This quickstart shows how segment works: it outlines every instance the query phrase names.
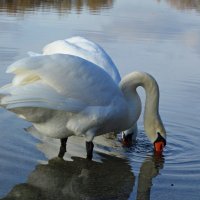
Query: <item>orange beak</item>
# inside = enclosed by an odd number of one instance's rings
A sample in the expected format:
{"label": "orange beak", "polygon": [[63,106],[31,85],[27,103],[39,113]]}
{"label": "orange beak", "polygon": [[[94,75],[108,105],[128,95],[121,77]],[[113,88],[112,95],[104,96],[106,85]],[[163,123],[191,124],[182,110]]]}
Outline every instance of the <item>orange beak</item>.
{"label": "orange beak", "polygon": [[154,143],[154,148],[155,152],[160,153],[162,153],[165,145],[163,141],[159,141]]}

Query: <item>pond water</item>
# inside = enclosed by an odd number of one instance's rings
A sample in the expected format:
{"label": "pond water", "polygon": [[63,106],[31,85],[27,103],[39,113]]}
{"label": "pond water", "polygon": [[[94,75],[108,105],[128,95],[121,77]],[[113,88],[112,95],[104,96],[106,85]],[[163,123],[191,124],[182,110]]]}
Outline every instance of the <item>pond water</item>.
{"label": "pond water", "polygon": [[[5,73],[6,67],[13,62],[26,56],[28,51],[40,52],[43,46],[53,41],[77,35],[85,37],[101,45],[109,54],[117,66],[122,77],[135,70],[146,71],[155,77],[160,87],[160,112],[167,131],[167,145],[162,158],[156,157],[153,153],[152,146],[145,136],[142,117],[139,121],[139,132],[137,143],[131,148],[127,149],[119,148],[128,159],[94,153],[96,159],[103,159],[101,163],[95,161],[89,164],[84,159],[75,157],[73,162],[56,159],[58,141],[46,140],[40,140],[23,130],[31,124],[19,119],[13,114],[0,108],[0,198],[7,199],[108,199],[166,200],[170,199],[179,200],[200,200],[200,194],[200,94],[200,0],[115,0],[91,1],[87,0],[71,1],[36,0],[32,1],[12,0],[8,1],[2,0],[0,6],[0,85],[4,85],[11,80],[11,76]],[[71,156],[84,156],[85,149],[75,141],[78,149],[71,150]],[[95,151],[105,149],[106,145],[97,145]],[[139,91],[144,101],[144,92],[139,90]]]}

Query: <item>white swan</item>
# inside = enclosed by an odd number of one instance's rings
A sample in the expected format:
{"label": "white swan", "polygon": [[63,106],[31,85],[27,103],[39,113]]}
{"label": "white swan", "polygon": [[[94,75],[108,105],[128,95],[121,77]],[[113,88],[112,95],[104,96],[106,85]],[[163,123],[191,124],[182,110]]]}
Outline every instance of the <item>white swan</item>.
{"label": "white swan", "polygon": [[103,70],[94,64],[84,59],[75,56],[60,54],[46,55],[26,58],[18,61],[8,67],[7,72],[15,74],[12,83],[0,88],[1,106],[15,113],[26,120],[32,122],[36,129],[42,134],[56,138],[61,138],[61,148],[62,152],[60,156],[65,152],[67,137],[73,135],[85,135],[86,139],[87,158],[92,159],[93,144],[92,141],[95,136],[115,131],[122,131],[127,129],[134,125],[140,115],[141,109],[140,99],[136,91],[137,86],[145,87],[146,95],[146,99],[144,119],[144,124],[147,135],[151,142],[155,144],[155,149],[161,151],[165,143],[166,133],[158,111],[159,97],[159,91],[157,83],[148,73],[134,72],[124,77],[118,87],[114,82],[112,78]]}

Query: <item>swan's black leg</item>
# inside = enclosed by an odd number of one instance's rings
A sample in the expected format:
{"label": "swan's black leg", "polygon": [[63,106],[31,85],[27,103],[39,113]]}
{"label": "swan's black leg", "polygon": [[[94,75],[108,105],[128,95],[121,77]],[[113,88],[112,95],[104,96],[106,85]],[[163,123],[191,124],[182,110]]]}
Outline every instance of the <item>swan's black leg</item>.
{"label": "swan's black leg", "polygon": [[94,145],[92,141],[88,142],[86,140],[86,144],[87,158],[88,160],[92,160],[93,155],[93,151]]}
{"label": "swan's black leg", "polygon": [[66,145],[68,137],[60,139],[61,144],[60,149],[58,156],[58,157],[63,158],[66,151]]}

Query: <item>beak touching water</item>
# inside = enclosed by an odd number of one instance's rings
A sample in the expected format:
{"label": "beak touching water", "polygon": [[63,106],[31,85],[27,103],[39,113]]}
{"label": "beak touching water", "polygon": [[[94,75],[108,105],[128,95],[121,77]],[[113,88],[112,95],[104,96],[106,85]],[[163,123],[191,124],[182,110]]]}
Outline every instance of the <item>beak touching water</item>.
{"label": "beak touching water", "polygon": [[158,135],[158,137],[154,143],[154,149],[156,153],[162,153],[164,148],[166,144],[166,139],[159,134],[161,133],[157,133]]}

